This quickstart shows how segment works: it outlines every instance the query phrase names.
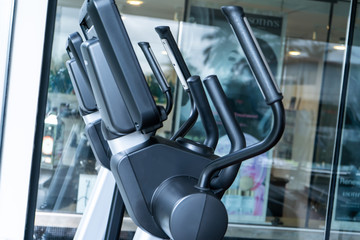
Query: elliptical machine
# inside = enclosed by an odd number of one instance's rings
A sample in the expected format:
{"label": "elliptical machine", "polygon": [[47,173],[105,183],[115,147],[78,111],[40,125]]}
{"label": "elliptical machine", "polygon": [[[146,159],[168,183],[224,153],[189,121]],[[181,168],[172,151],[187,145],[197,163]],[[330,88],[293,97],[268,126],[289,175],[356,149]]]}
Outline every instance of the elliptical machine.
{"label": "elliptical machine", "polygon": [[[100,126],[103,139],[111,153],[111,158],[106,157],[128,212],[135,224],[150,234],[159,238],[184,239],[222,239],[226,231],[228,219],[226,209],[220,200],[224,192],[233,182],[241,162],[269,150],[277,143],[283,133],[285,120],[281,94],[264,59],[245,17],[242,8],[231,6],[222,8],[242,47],[267,104],[271,106],[274,115],[273,126],[268,136],[259,143],[246,147],[244,137],[232,113],[226,103],[226,97],[216,76],[212,75],[203,80],[210,97],[221,118],[231,142],[231,153],[222,157],[213,154],[218,138],[217,128],[199,76],[189,76],[183,77],[182,85],[188,90],[196,108],[191,114],[192,118],[181,131],[169,140],[155,135],[157,129],[162,128],[162,123],[171,109],[169,99],[167,109],[156,105],[149,90],[117,8],[113,0],[91,0],[84,2],[79,23],[85,33],[93,36],[81,44],[81,50],[91,90],[101,117]],[[179,61],[183,60],[176,47],[168,27],[158,27],[156,30],[165,46],[180,70],[185,67]],[[202,144],[185,138],[186,133],[196,119],[198,111],[206,133],[206,139]],[[78,65],[83,60],[74,58]],[[143,44],[145,52],[149,45]],[[164,84],[164,93],[169,92]],[[96,143],[91,146],[96,150]]]}

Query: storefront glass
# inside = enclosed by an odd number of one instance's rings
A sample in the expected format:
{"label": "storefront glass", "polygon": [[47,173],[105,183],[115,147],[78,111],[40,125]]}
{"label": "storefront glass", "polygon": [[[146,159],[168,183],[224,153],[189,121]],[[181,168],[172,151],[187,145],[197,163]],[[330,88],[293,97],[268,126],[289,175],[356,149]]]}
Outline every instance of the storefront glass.
{"label": "storefront glass", "polygon": [[[82,35],[78,22],[79,13],[83,0],[73,1],[59,0],[57,10],[52,53],[51,72],[49,79],[48,98],[46,112],[41,161],[41,165],[36,212],[34,239],[72,239],[78,226],[96,181],[100,166],[95,159],[84,131],[85,124],[78,110],[78,104],[66,65],[66,62],[69,58],[65,48],[67,39],[70,34],[77,31]],[[178,20],[171,20],[183,15],[179,6],[184,6],[183,2],[179,1],[173,6],[173,12],[165,11],[161,19],[155,17],[158,13],[152,10],[157,4],[150,5],[143,13],[144,16],[129,15],[136,7],[126,4],[118,3],[118,7],[124,13],[122,17],[146,78],[157,104],[166,104],[166,100],[159,88],[148,64],[137,42],[148,41],[162,68],[171,88],[175,90],[176,76],[166,55],[155,31],[154,27],[161,25],[169,25],[174,34],[178,33]],[[172,126],[172,114],[168,121],[164,122],[164,127],[157,133],[166,137],[170,135]],[[171,5],[164,5],[167,9]]]}
{"label": "storefront glass", "polygon": [[65,48],[66,40],[69,33],[80,30],[77,17],[81,3],[62,4],[59,2],[57,12],[55,25],[51,67],[50,71],[46,112],[46,116],[44,120],[44,130],[42,150],[40,176],[38,190],[37,206],[34,235],[35,239],[49,239],[58,237],[60,235],[64,237],[69,237],[73,236],[81,218],[81,214],[88,203],[92,188],[95,182],[98,170],[98,165],[91,150],[88,142],[84,133],[84,123],[78,111],[78,105],[66,66],[66,62],[68,58]]}
{"label": "storefront glass", "polygon": [[[289,239],[289,234],[293,234],[291,239],[304,239],[300,229],[314,229],[310,235],[321,237],[324,229],[331,167],[336,128],[336,124],[341,82],[342,67],[344,55],[344,44],[350,3],[340,2],[335,3],[314,1],[239,1],[236,5],[242,6],[247,14],[250,23],[272,71],[283,92],[286,112],[286,128],[283,138],[273,150],[256,158],[244,162],[234,183],[224,196],[223,201],[228,210],[230,222],[236,224],[255,224],[264,226],[263,235],[240,226],[232,225],[228,232],[228,236],[239,237],[241,232],[242,237],[262,239],[268,237],[270,233],[277,239]],[[245,133],[248,146],[264,138],[271,126],[271,114],[263,99],[235,37],[220,10],[221,5],[226,5],[226,2],[208,1],[190,1],[186,21],[183,25],[181,48],[193,74],[198,74],[203,78],[211,74],[217,74],[229,99],[239,123]],[[218,154],[226,153],[229,149],[229,140],[225,136],[220,138],[217,149]],[[190,134],[195,140],[204,135],[200,123]],[[177,116],[180,122],[185,121],[187,113],[185,104],[183,110]],[[219,136],[225,135],[223,128]],[[293,232],[290,228],[297,228]]]}
{"label": "storefront glass", "polygon": [[360,165],[358,161],[359,130],[359,95],[360,87],[359,82],[360,60],[359,55],[360,47],[360,33],[359,29],[360,23],[359,13],[357,10],[354,28],[350,29],[351,34],[353,37],[350,42],[351,46],[349,49],[349,71],[347,75],[347,86],[344,85],[343,93],[344,105],[344,112],[342,122],[342,131],[338,133],[341,144],[339,148],[339,155],[338,168],[336,169],[336,180],[334,196],[334,206],[332,210],[331,239],[342,239],[345,232],[351,232],[354,234],[358,233],[360,228],[360,183],[359,179],[360,173]]}
{"label": "storefront glass", "polygon": [[[284,95],[284,103],[286,111],[286,128],[283,138],[273,150],[244,162],[234,183],[226,193],[222,200],[229,213],[229,225],[226,237],[230,239],[322,239],[325,227],[328,195],[334,151],[344,55],[344,47],[347,31],[350,3],[346,1],[247,0],[239,1],[198,0],[190,1],[145,1],[142,5],[134,6],[123,0],[116,2],[151,90],[158,104],[165,104],[165,100],[158,88],[150,68],[137,43],[141,41],[149,42],[176,97],[174,110],[158,134],[169,138],[189,116],[190,105],[177,80],[172,66],[154,29],[157,25],[166,25],[170,27],[192,75],[198,75],[202,78],[212,74],[217,74],[236,117],[245,134],[248,146],[264,139],[271,126],[272,120],[270,108],[265,104],[239,44],[220,10],[221,5],[238,5],[243,7],[255,35],[277,82]],[[78,26],[79,10],[83,1],[59,0],[55,30],[53,53],[43,145],[42,167],[38,195],[38,207],[35,224],[37,237],[54,235],[53,227],[63,228],[63,236],[73,236],[85,207],[99,168],[90,149],[83,131],[84,124],[77,110],[78,106],[65,64],[68,59],[65,49],[65,44],[68,34],[76,31],[81,32]],[[357,175],[355,160],[357,119],[356,114],[356,75],[357,71],[356,54],[359,38],[355,32],[344,132],[340,168]],[[353,208],[345,204],[344,208],[335,214],[333,228],[337,230],[356,231],[357,215],[352,215]],[[229,143],[217,113],[213,110],[219,129],[220,137],[216,153],[221,155],[229,152]],[[205,134],[199,121],[186,137],[202,142]],[[135,226],[129,218],[124,217],[122,238],[128,239],[132,237]],[[338,199],[334,209],[342,207]],[[346,233],[341,239],[350,239]],[[343,182],[356,181],[343,178]],[[342,192],[339,183],[337,193]],[[357,193],[356,183],[352,191]]]}

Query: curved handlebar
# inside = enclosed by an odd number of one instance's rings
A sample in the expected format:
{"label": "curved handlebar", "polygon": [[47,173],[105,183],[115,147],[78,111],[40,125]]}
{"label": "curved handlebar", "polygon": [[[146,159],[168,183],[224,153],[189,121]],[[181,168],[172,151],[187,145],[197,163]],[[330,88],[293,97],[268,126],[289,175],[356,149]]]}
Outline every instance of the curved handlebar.
{"label": "curved handlebar", "polygon": [[258,143],[250,146],[246,148],[235,152],[225,156],[221,157],[207,165],[201,174],[198,182],[197,187],[201,189],[209,189],[210,185],[211,178],[214,173],[219,170],[232,165],[240,163],[243,161],[251,158],[261,154],[271,149],[280,139],[284,130],[285,122],[285,115],[283,106],[281,102],[277,101],[271,105],[272,110],[274,114],[274,118],[273,125],[272,129],[270,133],[265,139]]}
{"label": "curved handlebar", "polygon": [[272,75],[261,52],[248,24],[242,8],[234,6],[222,7],[222,11],[227,18],[233,29],[243,49],[249,64],[255,76],[259,86],[264,96],[266,103],[271,106],[274,116],[272,129],[268,136],[260,142],[238,151],[233,152],[210,163],[203,170],[198,181],[197,188],[206,190],[209,189],[212,175],[217,171],[229,166],[241,163],[243,161],[256,156],[265,152],[272,148],[280,139],[284,130],[285,124],[285,117],[284,108],[282,102],[282,95],[273,79]]}
{"label": "curved handlebar", "polygon": [[[246,143],[244,135],[240,127],[235,118],[235,117],[228,104],[226,96],[216,75],[211,75],[202,80],[210,97],[217,111],[224,126],[226,132],[229,138],[231,144],[230,153],[240,150],[246,147]],[[221,170],[217,176],[213,176],[211,180],[211,189],[226,189],[231,186],[238,172],[240,164],[236,164]]]}
{"label": "curved handlebar", "polygon": [[[90,82],[86,71],[83,57],[81,53],[80,47],[83,41],[82,38],[78,32],[74,32],[68,36],[66,49],[70,58],[73,58],[76,62],[77,67],[80,73],[77,77],[71,78],[74,87],[81,111],[90,112],[97,111],[97,107],[95,99]],[[70,73],[71,75],[71,70]]]}
{"label": "curved handlebar", "polygon": [[172,108],[172,96],[170,87],[166,80],[166,79],[162,70],[161,69],[159,64],[155,57],[155,56],[148,42],[139,42],[138,44],[142,50],[154,74],[161,90],[166,96],[167,100],[167,103],[165,111],[167,115],[171,112]]}
{"label": "curved handlebar", "polygon": [[249,64],[254,74],[258,84],[263,94],[265,101],[269,105],[276,101],[281,100],[283,97],[274,80],[274,78],[266,61],[261,51],[257,41],[253,34],[249,24],[245,16],[244,12],[242,8],[238,6],[225,6],[221,8],[224,15],[225,15],[233,30],[236,35],[245,54]]}
{"label": "curved handlebar", "polygon": [[198,112],[187,84],[186,80],[191,77],[190,71],[189,70],[176,43],[176,42],[168,26],[159,26],[154,29],[158,34],[162,42],[170,60],[174,67],[178,77],[184,89],[188,94],[190,100],[191,106],[191,110],[190,115],[187,120],[170,139],[174,140],[180,137],[184,137],[191,128],[192,128],[196,121],[198,116]]}
{"label": "curved handlebar", "polygon": [[208,101],[201,81],[199,76],[191,76],[187,81],[189,87],[191,92],[192,92],[194,101],[197,108],[199,112],[200,118],[206,134],[206,138],[203,144],[213,149],[215,149],[218,142],[219,135],[217,126]]}

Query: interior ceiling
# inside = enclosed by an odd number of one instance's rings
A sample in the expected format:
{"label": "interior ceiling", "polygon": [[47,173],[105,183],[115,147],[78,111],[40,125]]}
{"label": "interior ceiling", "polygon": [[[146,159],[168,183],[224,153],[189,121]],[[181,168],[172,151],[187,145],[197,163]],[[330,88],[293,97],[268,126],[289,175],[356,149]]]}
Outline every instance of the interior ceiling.
{"label": "interior ceiling", "polygon": [[[286,36],[292,38],[312,39],[321,41],[325,41],[327,36],[328,31],[327,27],[329,20],[331,3],[335,0],[312,1],[308,0],[301,1],[295,0],[228,0],[195,0],[189,2],[194,5],[218,8],[222,5],[240,5],[244,7],[245,11],[256,12],[263,14],[277,15],[283,16],[286,22]],[[185,0],[143,0],[144,3],[140,6],[132,6],[126,3],[126,0],[115,0],[121,13],[173,20],[181,20],[184,15]],[[334,6],[332,21],[331,37],[330,42],[342,43],[346,34],[346,27],[350,3],[347,1],[337,1]],[[63,6],[80,8],[84,0],[59,0],[59,4]]]}

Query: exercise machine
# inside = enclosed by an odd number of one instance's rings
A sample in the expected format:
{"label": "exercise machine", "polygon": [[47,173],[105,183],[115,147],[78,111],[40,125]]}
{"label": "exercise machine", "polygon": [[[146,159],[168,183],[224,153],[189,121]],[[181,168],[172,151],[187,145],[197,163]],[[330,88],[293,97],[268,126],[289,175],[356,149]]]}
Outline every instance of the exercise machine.
{"label": "exercise machine", "polygon": [[[79,37],[69,36],[75,40],[68,43],[72,58],[67,66],[74,72],[78,71],[82,73],[72,77],[78,83],[76,92],[84,121],[89,113],[98,112],[96,137],[89,137],[92,147],[94,151],[98,150],[106,155],[95,154],[100,162],[111,171],[127,210],[134,223],[145,232],[157,238],[169,239],[222,239],[227,228],[228,219],[226,210],[220,199],[226,190],[234,180],[241,162],[271,149],[279,140],[283,132],[285,123],[281,92],[278,88],[249,26],[242,8],[234,6],[223,7],[222,10],[234,30],[267,104],[271,107],[274,116],[272,129],[267,137],[254,145],[246,146],[243,134],[230,109],[226,102],[226,96],[216,76],[212,75],[201,81],[199,76],[191,76],[179,51],[168,27],[158,27],[156,30],[165,47],[185,90],[189,94],[192,104],[192,110],[188,121],[169,139],[157,136],[156,131],[160,128],[171,110],[172,101],[170,91],[148,44],[142,42],[140,45],[152,68],[167,99],[167,107],[157,106],[148,87],[118,10],[113,0],[90,0],[84,2],[80,16],[80,25],[86,36],[86,41],[75,41]],[[221,157],[214,154],[218,138],[218,130],[204,90],[203,83],[223,123],[231,144],[231,153]],[[199,143],[186,138],[186,134],[193,125],[199,115],[206,134],[204,142]],[[79,89],[87,89],[93,97],[89,109],[85,96]],[[88,130],[92,126],[89,120],[86,125]],[[81,76],[84,81],[81,85]]]}

